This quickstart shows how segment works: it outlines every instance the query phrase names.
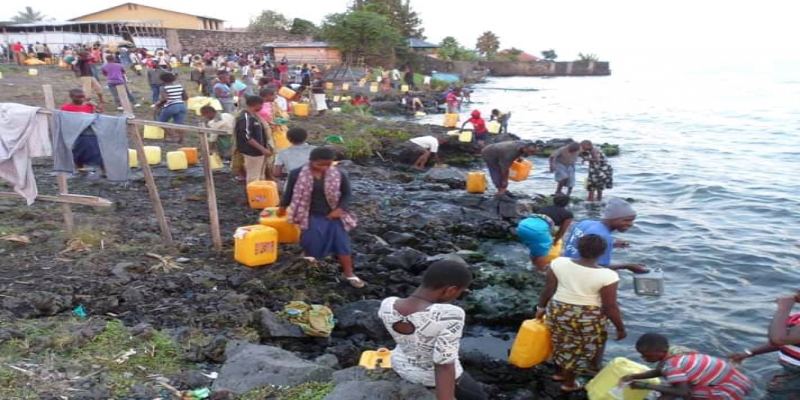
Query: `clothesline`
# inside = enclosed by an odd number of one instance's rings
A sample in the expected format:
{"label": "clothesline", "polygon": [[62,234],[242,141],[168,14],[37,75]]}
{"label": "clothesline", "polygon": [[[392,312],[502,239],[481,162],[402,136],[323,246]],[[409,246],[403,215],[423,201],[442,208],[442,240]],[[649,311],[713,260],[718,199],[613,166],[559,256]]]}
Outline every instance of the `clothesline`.
{"label": "clothesline", "polygon": [[[130,118],[126,120],[128,124],[143,126],[146,125],[159,127],[163,129],[170,130],[184,131],[208,134],[223,135],[232,136],[232,133],[227,131],[213,128],[190,126],[146,120]],[[48,115],[53,115],[54,111],[45,108],[41,108],[36,112]]]}

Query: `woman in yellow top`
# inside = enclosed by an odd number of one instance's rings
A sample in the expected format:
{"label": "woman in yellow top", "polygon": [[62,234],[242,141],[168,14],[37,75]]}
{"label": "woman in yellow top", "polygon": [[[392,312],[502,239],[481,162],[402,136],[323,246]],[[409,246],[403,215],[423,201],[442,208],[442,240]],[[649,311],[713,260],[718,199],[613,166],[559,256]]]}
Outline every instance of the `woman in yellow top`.
{"label": "woman in yellow top", "polygon": [[552,261],[548,273],[546,286],[541,296],[537,309],[537,318],[543,318],[547,306],[547,323],[552,332],[553,352],[553,360],[559,370],[552,380],[563,382],[560,390],[571,393],[582,389],[574,382],[579,373],[591,373],[595,359],[603,351],[607,337],[606,325],[609,319],[615,325],[617,333],[616,341],[623,340],[627,335],[617,302],[617,289],[619,278],[617,272],[598,266],[597,261],[606,251],[606,242],[601,236],[590,234],[579,239],[578,243],[579,259],[561,258]]}

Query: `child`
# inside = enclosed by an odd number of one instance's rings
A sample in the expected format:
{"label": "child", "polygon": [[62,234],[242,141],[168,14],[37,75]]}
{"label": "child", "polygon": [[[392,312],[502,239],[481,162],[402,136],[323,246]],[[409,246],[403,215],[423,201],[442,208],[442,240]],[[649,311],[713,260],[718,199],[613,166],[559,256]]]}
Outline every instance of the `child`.
{"label": "child", "polygon": [[213,89],[214,95],[220,102],[225,113],[232,114],[235,110],[235,95],[233,90],[230,86],[231,78],[227,73],[219,75],[219,82],[215,84]]}
{"label": "child", "polygon": [[[105,176],[105,169],[100,150],[98,140],[96,135],[90,128],[79,135],[72,150],[74,166],[79,170],[83,170],[86,165],[100,166]],[[70,103],[63,104],[60,111],[87,113],[103,113],[102,108],[94,103],[87,101],[83,89],[73,89],[69,91]]]}
{"label": "child", "polygon": [[325,147],[318,147],[310,152],[308,164],[290,172],[278,213],[279,217],[287,214],[287,208],[291,207],[288,220],[299,225],[302,231],[300,243],[306,255],[318,259],[335,254],[342,266],[344,276],[349,284],[355,288],[362,288],[367,284],[354,274],[351,243],[348,232],[357,226],[357,218],[348,211],[352,196],[349,177],[332,165],[336,155],[332,149]]}
{"label": "child", "polygon": [[[620,382],[629,383],[631,388],[636,389],[656,391],[662,394],[662,398],[677,398],[696,399],[700,398],[734,400],[744,400],[754,386],[750,380],[738,371],[730,361],[698,353],[692,350],[680,347],[670,347],[666,337],[657,333],[646,333],[639,338],[636,344],[636,348],[646,362],[657,363],[656,369],[644,373],[629,375],[622,378]],[[667,385],[656,385],[636,380],[662,378],[666,381]]]}
{"label": "child", "polygon": [[[156,107],[162,108],[158,118],[158,122],[168,122],[172,119],[177,124],[184,124],[185,119],[187,112],[185,101],[189,98],[182,85],[175,83],[176,77],[172,73],[166,72],[161,73],[161,80],[163,84],[160,90],[160,101]],[[181,131],[178,135],[178,143],[183,143],[185,134]]]}
{"label": "child", "polygon": [[424,171],[432,155],[436,163],[438,160],[438,149],[441,144],[447,143],[447,139],[443,137],[424,136],[409,139],[409,142],[413,144],[412,148],[416,154],[423,150],[413,165],[413,168]]}
{"label": "child", "polygon": [[305,165],[309,158],[310,152],[315,148],[306,142],[308,134],[306,130],[302,128],[293,128],[288,131],[287,135],[288,139],[292,145],[289,147],[278,152],[275,162],[274,176],[278,178],[286,177],[291,172]]}
{"label": "child", "polygon": [[266,140],[266,134],[262,121],[257,115],[263,106],[263,98],[256,96],[248,96],[245,101],[247,108],[241,112],[239,116],[236,120],[235,131],[237,151],[243,155],[244,159],[244,165],[247,183],[259,180],[264,180],[267,163],[267,158],[272,155],[272,151],[268,146]]}
{"label": "child", "polygon": [[474,136],[473,140],[477,141],[478,148],[477,155],[479,155],[481,150],[485,147],[485,142],[489,135],[485,120],[481,118],[481,114],[479,110],[473,110],[471,114],[471,118],[466,121],[462,125],[461,130],[463,131],[465,126],[472,123]]}
{"label": "child", "polygon": [[261,112],[262,116],[269,125],[271,135],[268,139],[270,142],[275,144],[275,150],[278,151],[282,150],[288,146],[286,137],[288,128],[286,124],[289,118],[288,113],[282,109],[278,102],[280,98],[276,95],[275,90],[271,85],[259,91],[259,94],[264,101],[264,107]]}
{"label": "child", "polygon": [[491,111],[490,121],[496,119],[501,125],[500,131],[497,133],[508,133],[508,122],[511,116],[511,112],[502,112],[496,108]]}
{"label": "child", "polygon": [[326,110],[328,109],[326,100],[325,89],[324,87],[325,85],[322,75],[318,73],[312,83],[312,87],[311,91],[313,96],[314,104],[315,109],[320,117],[324,116]]}
{"label": "child", "polygon": [[463,369],[459,360],[459,349],[465,323],[465,311],[458,306],[447,304],[457,299],[467,290],[472,280],[472,274],[463,262],[445,260],[432,263],[424,274],[421,285],[407,298],[390,297],[383,300],[378,315],[397,344],[392,353],[391,361],[393,370],[404,379],[410,382],[436,388],[436,399],[479,400],[488,399],[481,386]]}
{"label": "child", "polygon": [[[233,135],[235,124],[235,119],[231,114],[225,113],[218,113],[212,106],[206,105],[200,109],[201,114],[206,120],[206,127],[224,130]],[[209,135],[208,140],[211,153],[219,153],[221,157],[230,157],[229,152],[232,146],[232,136],[227,136]]]}

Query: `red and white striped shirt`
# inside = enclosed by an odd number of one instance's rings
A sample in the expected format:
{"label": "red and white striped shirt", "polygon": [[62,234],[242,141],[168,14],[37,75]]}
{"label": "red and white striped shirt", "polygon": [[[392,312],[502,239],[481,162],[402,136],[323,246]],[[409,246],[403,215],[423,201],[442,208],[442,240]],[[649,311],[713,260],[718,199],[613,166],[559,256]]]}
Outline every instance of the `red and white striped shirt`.
{"label": "red and white striped shirt", "polygon": [[670,357],[664,361],[662,369],[665,378],[669,384],[687,383],[691,388],[691,398],[730,400],[742,400],[754,385],[731,364],[725,360],[697,353],[690,354],[682,354]]}
{"label": "red and white striped shirt", "polygon": [[[786,345],[780,347],[780,362],[796,367],[800,367],[800,345]],[[787,328],[800,329],[800,313],[791,316],[787,322]]]}

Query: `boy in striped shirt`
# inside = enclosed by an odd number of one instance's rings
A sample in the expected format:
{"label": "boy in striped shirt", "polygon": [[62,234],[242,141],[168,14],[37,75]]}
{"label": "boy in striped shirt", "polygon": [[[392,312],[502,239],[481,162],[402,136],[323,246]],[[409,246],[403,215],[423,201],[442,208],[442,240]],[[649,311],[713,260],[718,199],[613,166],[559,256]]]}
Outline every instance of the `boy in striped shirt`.
{"label": "boy in striped shirt", "polygon": [[[657,333],[646,333],[639,338],[636,344],[637,350],[645,361],[652,363],[658,363],[656,369],[644,373],[631,375],[622,378],[622,382],[630,383],[630,388],[656,391],[662,394],[661,399],[675,399],[679,398],[690,399],[743,400],[753,387],[752,382],[737,370],[732,363],[727,360],[709,356],[688,349],[677,347],[670,347],[667,338]],[[664,378],[668,385],[655,385],[644,382],[634,382],[638,379]]]}

